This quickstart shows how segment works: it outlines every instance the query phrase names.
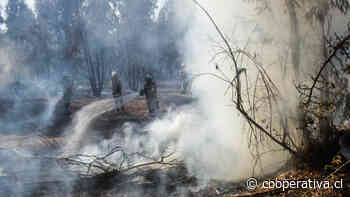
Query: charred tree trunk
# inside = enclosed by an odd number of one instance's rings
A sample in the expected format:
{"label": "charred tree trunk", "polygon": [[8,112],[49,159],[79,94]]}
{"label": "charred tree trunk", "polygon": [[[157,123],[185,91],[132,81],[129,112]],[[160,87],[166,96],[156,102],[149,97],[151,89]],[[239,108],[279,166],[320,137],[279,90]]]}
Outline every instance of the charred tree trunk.
{"label": "charred tree trunk", "polygon": [[84,46],[84,51],[85,63],[87,67],[88,77],[89,83],[94,97],[100,97],[103,90],[106,79],[106,77],[108,70],[107,65],[105,59],[105,49],[101,48],[102,49],[95,49],[94,54],[93,56],[87,40],[86,38]]}

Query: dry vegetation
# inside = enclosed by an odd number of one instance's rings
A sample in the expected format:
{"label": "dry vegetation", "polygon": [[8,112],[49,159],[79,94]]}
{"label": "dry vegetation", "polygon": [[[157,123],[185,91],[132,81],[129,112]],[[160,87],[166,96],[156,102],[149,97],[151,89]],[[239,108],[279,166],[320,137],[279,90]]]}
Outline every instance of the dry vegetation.
{"label": "dry vegetation", "polygon": [[[346,106],[342,119],[348,119],[348,86],[344,81],[348,74],[348,67],[350,34],[340,35],[324,38],[326,45],[325,61],[316,67],[318,71],[305,81],[297,80],[296,88],[299,93],[299,101],[300,105],[298,109],[297,120],[298,125],[295,131],[288,127],[289,118],[283,111],[283,97],[265,69],[263,64],[258,61],[256,57],[245,50],[231,44],[210,14],[198,1],[193,0],[206,15],[215,28],[222,41],[222,51],[217,52],[231,60],[231,66],[234,73],[233,78],[228,78],[217,64],[216,68],[219,74],[205,73],[201,75],[208,75],[221,80],[229,86],[232,93],[232,102],[235,108],[244,117],[249,129],[249,146],[258,164],[263,154],[263,147],[279,147],[283,150],[290,153],[292,159],[286,164],[294,169],[273,178],[281,180],[303,180],[312,179],[333,181],[343,179],[344,183],[344,189],[313,190],[309,189],[299,189],[284,191],[280,189],[262,191],[258,190],[231,196],[349,196],[349,182],[346,178],[350,171],[348,167],[349,162],[339,154],[339,140],[344,134],[348,134],[349,128],[340,128],[335,126],[335,114],[343,109],[340,105]],[[249,70],[256,70],[255,80],[248,76],[245,69],[236,60],[241,58],[243,63],[250,62]],[[270,179],[269,175],[260,179],[263,180]],[[317,17],[323,13],[318,13]]]}

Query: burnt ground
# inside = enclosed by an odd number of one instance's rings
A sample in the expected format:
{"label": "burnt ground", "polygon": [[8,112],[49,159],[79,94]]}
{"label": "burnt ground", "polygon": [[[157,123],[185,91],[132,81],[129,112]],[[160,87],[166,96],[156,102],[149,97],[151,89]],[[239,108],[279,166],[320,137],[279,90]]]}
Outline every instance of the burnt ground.
{"label": "burnt ground", "polygon": [[[74,114],[83,107],[92,103],[106,98],[79,97],[72,101],[70,109],[71,114],[66,114],[62,121],[47,126],[43,126],[37,123],[28,121],[25,125],[20,125],[19,127],[7,129],[8,128],[0,128],[0,148],[31,148],[29,149],[36,148],[40,149],[43,147],[57,147],[64,144],[63,132],[65,128],[71,124]],[[91,123],[91,130],[101,137],[106,138],[110,137],[116,129],[121,128],[122,125],[127,122],[131,122],[141,124],[147,124],[150,120],[148,116],[148,111],[145,98],[140,96],[124,105],[124,111],[120,112],[113,110],[105,113]],[[179,106],[190,103],[194,100],[189,96],[185,96],[171,84],[164,83],[160,85],[159,91],[160,105],[159,116],[167,112],[168,106]],[[46,100],[40,99],[35,99],[34,101],[26,100],[23,105],[27,108],[35,108],[35,110],[29,110],[32,112],[27,115],[21,114],[15,118],[26,119],[21,116],[32,116],[42,112],[47,102]],[[10,107],[11,108],[14,104],[11,100],[6,100],[2,101],[0,98],[0,119],[3,121],[10,121],[8,116],[5,115]],[[18,125],[18,122],[13,124]]]}
{"label": "burnt ground", "polygon": [[[155,196],[158,191],[154,189],[159,184],[160,176],[167,176],[172,182],[165,186],[169,192],[174,192],[177,187],[174,183],[190,185],[195,183],[194,177],[187,177],[186,169],[181,165],[176,168],[170,168],[165,171],[152,170],[143,172],[146,181],[143,183],[128,181],[128,187],[125,186],[126,176],[122,182],[121,174],[107,173],[97,177],[83,178],[79,180],[75,180],[73,190],[68,192],[65,188],[67,187],[67,174],[63,171],[52,173],[52,169],[60,168],[59,164],[54,160],[57,151],[66,145],[66,139],[63,132],[67,126],[71,124],[74,114],[83,107],[99,100],[98,98],[81,97],[73,100],[71,107],[71,113],[53,125],[46,127],[33,123],[32,127],[27,129],[25,135],[21,135],[19,130],[24,128],[19,126],[16,131],[1,131],[0,140],[0,147],[1,151],[8,153],[13,160],[9,161],[6,166],[0,163],[0,167],[14,174],[21,185],[21,189],[16,186],[14,190],[21,190],[21,194],[20,196],[54,196],[79,196],[83,193],[87,193],[90,196],[98,196],[104,193],[114,194],[115,197],[117,193],[133,193],[134,188],[141,188],[146,191],[151,196]],[[86,136],[95,136],[90,139],[83,139],[88,143],[98,143],[99,140],[107,139],[114,135],[127,122],[135,123],[142,126],[152,121],[148,116],[148,112],[145,99],[144,97],[138,97],[124,105],[124,111],[118,111],[114,110],[106,112],[92,122],[89,131],[94,133],[91,135],[88,133]],[[167,112],[169,106],[175,107],[190,103],[193,101],[192,97],[183,95],[172,84],[162,83],[159,88],[160,108],[158,116],[161,116]],[[117,182],[125,185],[122,187],[114,187]],[[21,163],[21,165],[12,166],[16,163]],[[46,101],[38,104],[45,105]],[[0,190],[2,190],[1,183],[0,184]],[[122,188],[123,192],[118,191]]]}
{"label": "burnt ground", "polygon": [[[114,171],[103,173],[97,176],[69,180],[69,175],[55,160],[55,151],[65,146],[66,142],[62,132],[65,127],[71,123],[72,116],[81,108],[100,99],[83,97],[74,100],[71,107],[71,114],[59,125],[43,128],[37,125],[33,125],[34,133],[40,133],[44,135],[17,135],[4,132],[0,137],[0,167],[11,169],[21,187],[15,186],[15,190],[22,191],[20,196],[58,196],[62,197],[89,196],[113,197],[126,196],[194,196],[204,197],[227,196],[237,197],[252,196],[348,196],[350,192],[350,170],[348,166],[342,167],[348,163],[340,154],[335,155],[331,162],[322,169],[313,169],[305,167],[300,167],[261,178],[262,180],[278,178],[280,180],[288,179],[293,180],[315,179],[320,180],[328,179],[332,181],[343,179],[344,188],[340,190],[329,189],[317,190],[303,189],[289,190],[285,192],[278,190],[263,190],[259,189],[247,192],[245,180],[233,182],[212,181],[204,187],[198,187],[198,180],[188,174],[183,164],[163,169],[154,169],[140,170],[138,175],[144,177],[141,181],[132,176]],[[132,122],[142,126],[152,120],[148,116],[145,98],[138,97],[124,105],[125,111],[119,112],[114,110],[104,113],[91,124],[90,136],[99,136],[85,140],[89,143],[96,143],[100,140],[109,138],[119,131],[125,122]],[[169,106],[175,107],[184,105],[194,101],[191,97],[182,95],[172,84],[162,84],[159,92],[160,98],[160,116],[166,113]],[[47,129],[54,133],[57,137],[46,136]],[[11,157],[11,161],[4,164],[5,157]],[[328,177],[331,173],[341,168],[336,174]],[[9,194],[1,192],[0,196],[10,196]],[[24,154],[19,154],[19,150],[24,150]],[[49,172],[54,168],[56,173]],[[29,133],[30,126],[25,133]],[[32,154],[28,157],[28,152]],[[2,186],[0,181],[0,191]]]}

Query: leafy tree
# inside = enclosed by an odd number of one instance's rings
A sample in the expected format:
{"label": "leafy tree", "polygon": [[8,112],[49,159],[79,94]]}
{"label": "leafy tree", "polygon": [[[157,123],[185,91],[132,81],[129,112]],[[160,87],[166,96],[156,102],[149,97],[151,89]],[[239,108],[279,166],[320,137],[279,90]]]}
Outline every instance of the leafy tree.
{"label": "leafy tree", "polygon": [[39,71],[47,71],[48,76],[50,79],[52,71],[54,74],[63,66],[58,62],[62,61],[62,51],[64,51],[64,45],[65,41],[64,37],[64,32],[62,26],[62,10],[59,4],[59,0],[36,0],[36,5],[37,25],[35,29],[35,35],[38,41],[37,43],[38,47],[37,50],[39,58],[37,64],[43,68]]}
{"label": "leafy tree", "polygon": [[156,37],[155,30],[154,11],[156,7],[156,0],[116,0],[115,3],[118,9],[120,16],[120,22],[118,36],[119,43],[122,50],[119,54],[122,60],[120,63],[118,71],[124,74],[128,80],[128,84],[131,89],[137,90],[142,83],[144,76],[144,72],[157,69],[158,64],[157,60],[158,40]]}
{"label": "leafy tree", "polygon": [[183,56],[181,48],[183,44],[183,39],[186,33],[189,28],[189,23],[185,24],[181,24],[181,25],[177,22],[178,18],[175,5],[176,2],[173,0],[169,0],[160,11],[158,21],[158,29],[157,33],[159,39],[160,57],[159,61],[167,77],[177,75],[180,70],[180,66],[182,65],[183,60]]}
{"label": "leafy tree", "polygon": [[10,60],[12,65],[18,67],[17,69],[13,69],[14,73],[11,73],[17,78],[21,77],[25,69],[29,69],[28,65],[34,61],[35,53],[35,45],[36,41],[33,37],[33,31],[36,21],[33,12],[27,6],[24,0],[9,0],[6,9],[7,18],[5,23],[7,27],[6,37],[11,41],[7,46],[8,50],[16,51],[11,56]]}
{"label": "leafy tree", "polygon": [[28,39],[29,35],[28,34],[35,23],[35,19],[34,15],[30,9],[29,9],[24,1],[25,0],[9,0],[6,8],[7,18],[6,22],[7,28],[7,35],[14,40],[23,40],[21,41]]}

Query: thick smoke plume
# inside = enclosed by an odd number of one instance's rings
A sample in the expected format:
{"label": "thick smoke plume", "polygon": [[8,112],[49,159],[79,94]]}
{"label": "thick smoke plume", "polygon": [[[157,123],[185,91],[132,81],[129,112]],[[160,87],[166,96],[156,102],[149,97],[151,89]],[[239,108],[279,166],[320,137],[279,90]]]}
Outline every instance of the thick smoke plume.
{"label": "thick smoke plume", "polygon": [[[255,166],[248,148],[247,130],[244,126],[243,120],[233,106],[231,100],[231,95],[227,91],[228,86],[224,82],[208,76],[200,76],[193,81],[193,95],[198,98],[198,102],[189,107],[171,112],[163,119],[155,121],[148,126],[153,138],[160,144],[171,141],[175,143],[176,150],[183,159],[190,172],[201,178],[208,179],[218,179],[231,180],[249,176]],[[295,71],[292,66],[289,55],[290,29],[288,18],[284,12],[285,9],[281,3],[275,2],[271,4],[271,10],[263,14],[257,14],[254,3],[250,4],[242,0],[228,1],[223,0],[215,1],[204,0],[199,2],[207,9],[231,43],[234,48],[242,48],[253,54],[258,54],[256,59],[260,61],[279,88],[284,99],[282,103],[284,111],[290,119],[296,119],[294,110],[297,104],[297,95],[294,88],[295,78]],[[184,49],[186,70],[191,77],[203,73],[213,73],[223,75],[231,80],[234,74],[232,66],[227,57],[218,55],[220,47],[224,46],[215,29],[203,12],[194,6],[193,1],[177,1],[179,16],[179,23],[183,23],[188,16],[193,16],[192,26],[186,37],[186,45]],[[318,46],[320,41],[318,30],[311,30],[311,25],[301,18],[300,20],[301,34],[311,36],[304,43],[300,50],[309,52],[300,56],[301,65],[312,65],[301,69],[306,74],[314,69],[321,52],[308,50],[314,46]],[[277,169],[288,159],[288,155],[282,151],[271,154],[266,154],[262,160],[262,170],[258,173],[267,173]],[[241,63],[240,67],[247,69],[248,78],[254,78],[257,74],[249,63]],[[296,127],[295,121],[289,127]],[[300,80],[305,76],[301,75]]]}
{"label": "thick smoke plume", "polygon": [[[171,119],[167,119],[152,123],[150,127],[153,132],[161,135],[165,135],[177,133],[178,137],[177,145],[178,149],[190,171],[194,173],[197,177],[212,179],[222,179],[226,180],[239,179],[249,175],[253,166],[253,162],[248,149],[247,140],[247,132],[244,130],[242,120],[238,113],[234,108],[231,101],[231,95],[227,91],[228,86],[224,82],[208,76],[203,76],[196,78],[193,82],[193,92],[194,96],[200,99],[193,109],[170,115]],[[195,14],[193,26],[187,35],[185,51],[185,63],[187,72],[192,76],[202,73],[218,73],[217,65],[221,71],[229,78],[233,79],[233,72],[228,59],[212,59],[217,52],[215,46],[222,44],[214,28],[206,16],[190,2],[185,2]],[[240,1],[199,1],[214,17],[220,28],[229,35],[233,34],[231,41],[238,45],[243,43],[248,40],[247,32],[252,31],[252,24],[243,24],[254,12],[249,5]],[[185,7],[179,3],[178,8]]]}
{"label": "thick smoke plume", "polygon": [[[227,57],[218,55],[219,50],[223,45],[215,29],[203,12],[191,1],[176,1],[178,13],[176,18],[180,27],[191,18],[191,27],[185,38],[185,45],[181,49],[185,55],[185,69],[192,80],[192,93],[198,100],[191,105],[185,106],[175,110],[169,110],[168,114],[162,118],[154,121],[145,127],[142,132],[147,133],[147,138],[132,134],[136,130],[140,130],[129,124],[124,131],[131,140],[124,144],[127,152],[145,152],[154,157],[160,157],[169,148],[177,153],[177,156],[183,160],[190,173],[203,180],[217,179],[224,180],[235,180],[250,176],[256,166],[248,148],[248,132],[243,119],[232,104],[230,92],[226,83],[222,81],[207,75],[197,76],[202,73],[211,73],[223,75],[229,79],[233,78],[234,72],[230,61]],[[284,112],[293,117],[295,113],[293,110],[297,103],[294,87],[294,72],[288,56],[289,28],[288,18],[283,11],[282,3],[274,3],[271,11],[264,14],[256,14],[255,5],[240,0],[230,1],[225,0],[215,1],[204,0],[199,2],[207,9],[231,43],[234,48],[243,48],[253,54],[257,54],[257,59],[265,66],[268,73],[282,91]],[[288,156],[284,151],[264,155],[259,173],[268,173],[283,165]],[[302,64],[314,64],[313,60],[319,55],[317,51],[301,56]],[[238,66],[247,69],[248,78],[256,78],[256,72],[250,63],[243,63]],[[312,38],[305,42],[304,50],[310,45],[318,44],[317,32],[310,31]],[[303,33],[311,29],[304,20],[301,24]],[[85,154],[99,149],[95,147],[89,147],[84,150]],[[303,70],[308,71],[313,70],[311,66]],[[292,123],[289,127],[296,127]]]}

